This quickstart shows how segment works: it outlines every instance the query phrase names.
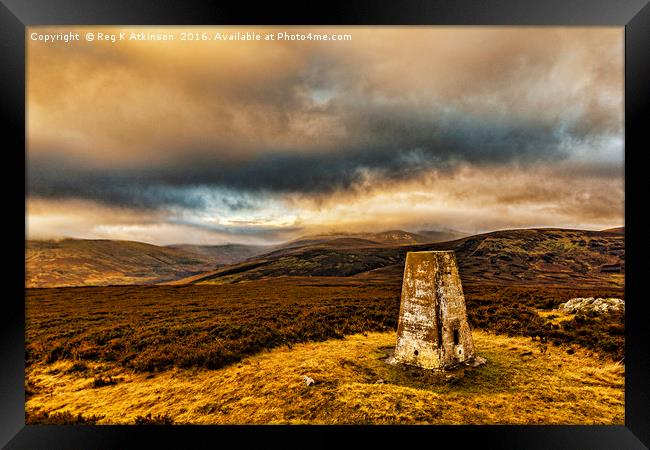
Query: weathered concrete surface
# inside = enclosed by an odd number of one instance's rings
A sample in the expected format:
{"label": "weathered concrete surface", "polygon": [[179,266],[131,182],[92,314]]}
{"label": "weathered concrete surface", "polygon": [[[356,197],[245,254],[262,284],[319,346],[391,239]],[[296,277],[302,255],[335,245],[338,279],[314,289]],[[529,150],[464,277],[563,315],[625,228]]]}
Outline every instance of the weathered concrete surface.
{"label": "weathered concrete surface", "polygon": [[470,329],[467,320],[466,307],[454,251],[407,252],[404,272],[396,347],[392,361],[417,366],[428,369],[444,369],[474,359],[474,346]]}

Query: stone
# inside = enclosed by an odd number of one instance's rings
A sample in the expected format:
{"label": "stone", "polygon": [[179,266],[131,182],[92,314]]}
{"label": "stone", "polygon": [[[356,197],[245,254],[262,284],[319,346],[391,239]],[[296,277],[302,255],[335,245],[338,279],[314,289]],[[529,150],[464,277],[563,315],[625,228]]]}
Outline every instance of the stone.
{"label": "stone", "polygon": [[487,363],[487,361],[484,357],[477,356],[465,363],[471,367],[478,367],[483,365]]}
{"label": "stone", "polygon": [[426,251],[424,252],[409,252],[406,256],[395,352],[390,362],[410,365],[428,369],[447,369],[474,359],[474,345],[470,328],[467,319],[465,301],[454,251]]}
{"label": "stone", "polygon": [[590,297],[588,298],[573,298],[566,302],[559,305],[558,309],[563,312],[572,314],[580,312],[588,312],[590,311],[599,314],[604,314],[612,312],[625,312],[625,301],[617,298],[596,298]]}
{"label": "stone", "polygon": [[312,378],[305,375],[302,376],[302,377],[304,381],[307,386],[310,386],[315,383],[315,380]]}

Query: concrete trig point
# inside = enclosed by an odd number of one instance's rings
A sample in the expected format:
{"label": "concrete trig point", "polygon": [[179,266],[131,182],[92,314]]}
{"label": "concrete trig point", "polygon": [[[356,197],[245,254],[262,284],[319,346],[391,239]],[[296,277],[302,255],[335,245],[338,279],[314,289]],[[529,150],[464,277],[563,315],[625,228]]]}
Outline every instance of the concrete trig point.
{"label": "concrete trig point", "polygon": [[391,362],[408,364],[428,369],[446,369],[461,363],[474,363],[474,346],[470,328],[467,320],[466,307],[454,251],[407,252],[404,272],[396,347]]}

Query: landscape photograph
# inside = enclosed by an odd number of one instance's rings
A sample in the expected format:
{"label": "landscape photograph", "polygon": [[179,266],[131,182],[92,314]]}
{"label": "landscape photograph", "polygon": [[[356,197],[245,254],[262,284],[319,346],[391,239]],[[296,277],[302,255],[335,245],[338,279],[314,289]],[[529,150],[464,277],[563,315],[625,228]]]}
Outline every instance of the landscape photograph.
{"label": "landscape photograph", "polygon": [[625,314],[624,29],[620,27],[451,27],[447,26],[271,27],[28,26],[26,38],[25,352],[25,423],[63,425],[486,425],[625,425]]}

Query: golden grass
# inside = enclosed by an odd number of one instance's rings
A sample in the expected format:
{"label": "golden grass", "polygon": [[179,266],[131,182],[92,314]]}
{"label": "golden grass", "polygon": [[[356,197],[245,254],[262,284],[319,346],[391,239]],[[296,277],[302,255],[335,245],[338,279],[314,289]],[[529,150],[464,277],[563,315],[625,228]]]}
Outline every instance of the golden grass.
{"label": "golden grass", "polygon": [[[88,371],[68,372],[73,362],[59,361],[49,365],[38,363],[28,368],[27,383],[36,390],[26,403],[27,412],[43,411],[105,416],[98,424],[132,424],[137,416],[167,414],[177,423],[210,424],[366,424],[624,424],[624,366],[601,359],[587,350],[576,348],[574,354],[568,354],[565,347],[544,346],[529,339],[490,334],[475,330],[473,334],[478,354],[488,359],[487,365],[474,369],[449,373],[428,372],[391,366],[380,359],[384,355],[378,348],[395,346],[395,333],[371,333],[318,343],[309,343],[280,348],[247,358],[237,364],[218,370],[194,369],[173,369],[157,374],[135,374],[107,364],[88,364]],[[117,376],[117,384],[96,388],[92,386],[94,377]],[[301,375],[307,375],[317,381],[311,386],[305,386]]]}
{"label": "golden grass", "polygon": [[536,311],[538,315],[546,320],[546,322],[553,324],[560,324],[561,322],[574,320],[575,313],[568,313],[561,311],[557,309],[553,309],[551,310],[538,310]]}

